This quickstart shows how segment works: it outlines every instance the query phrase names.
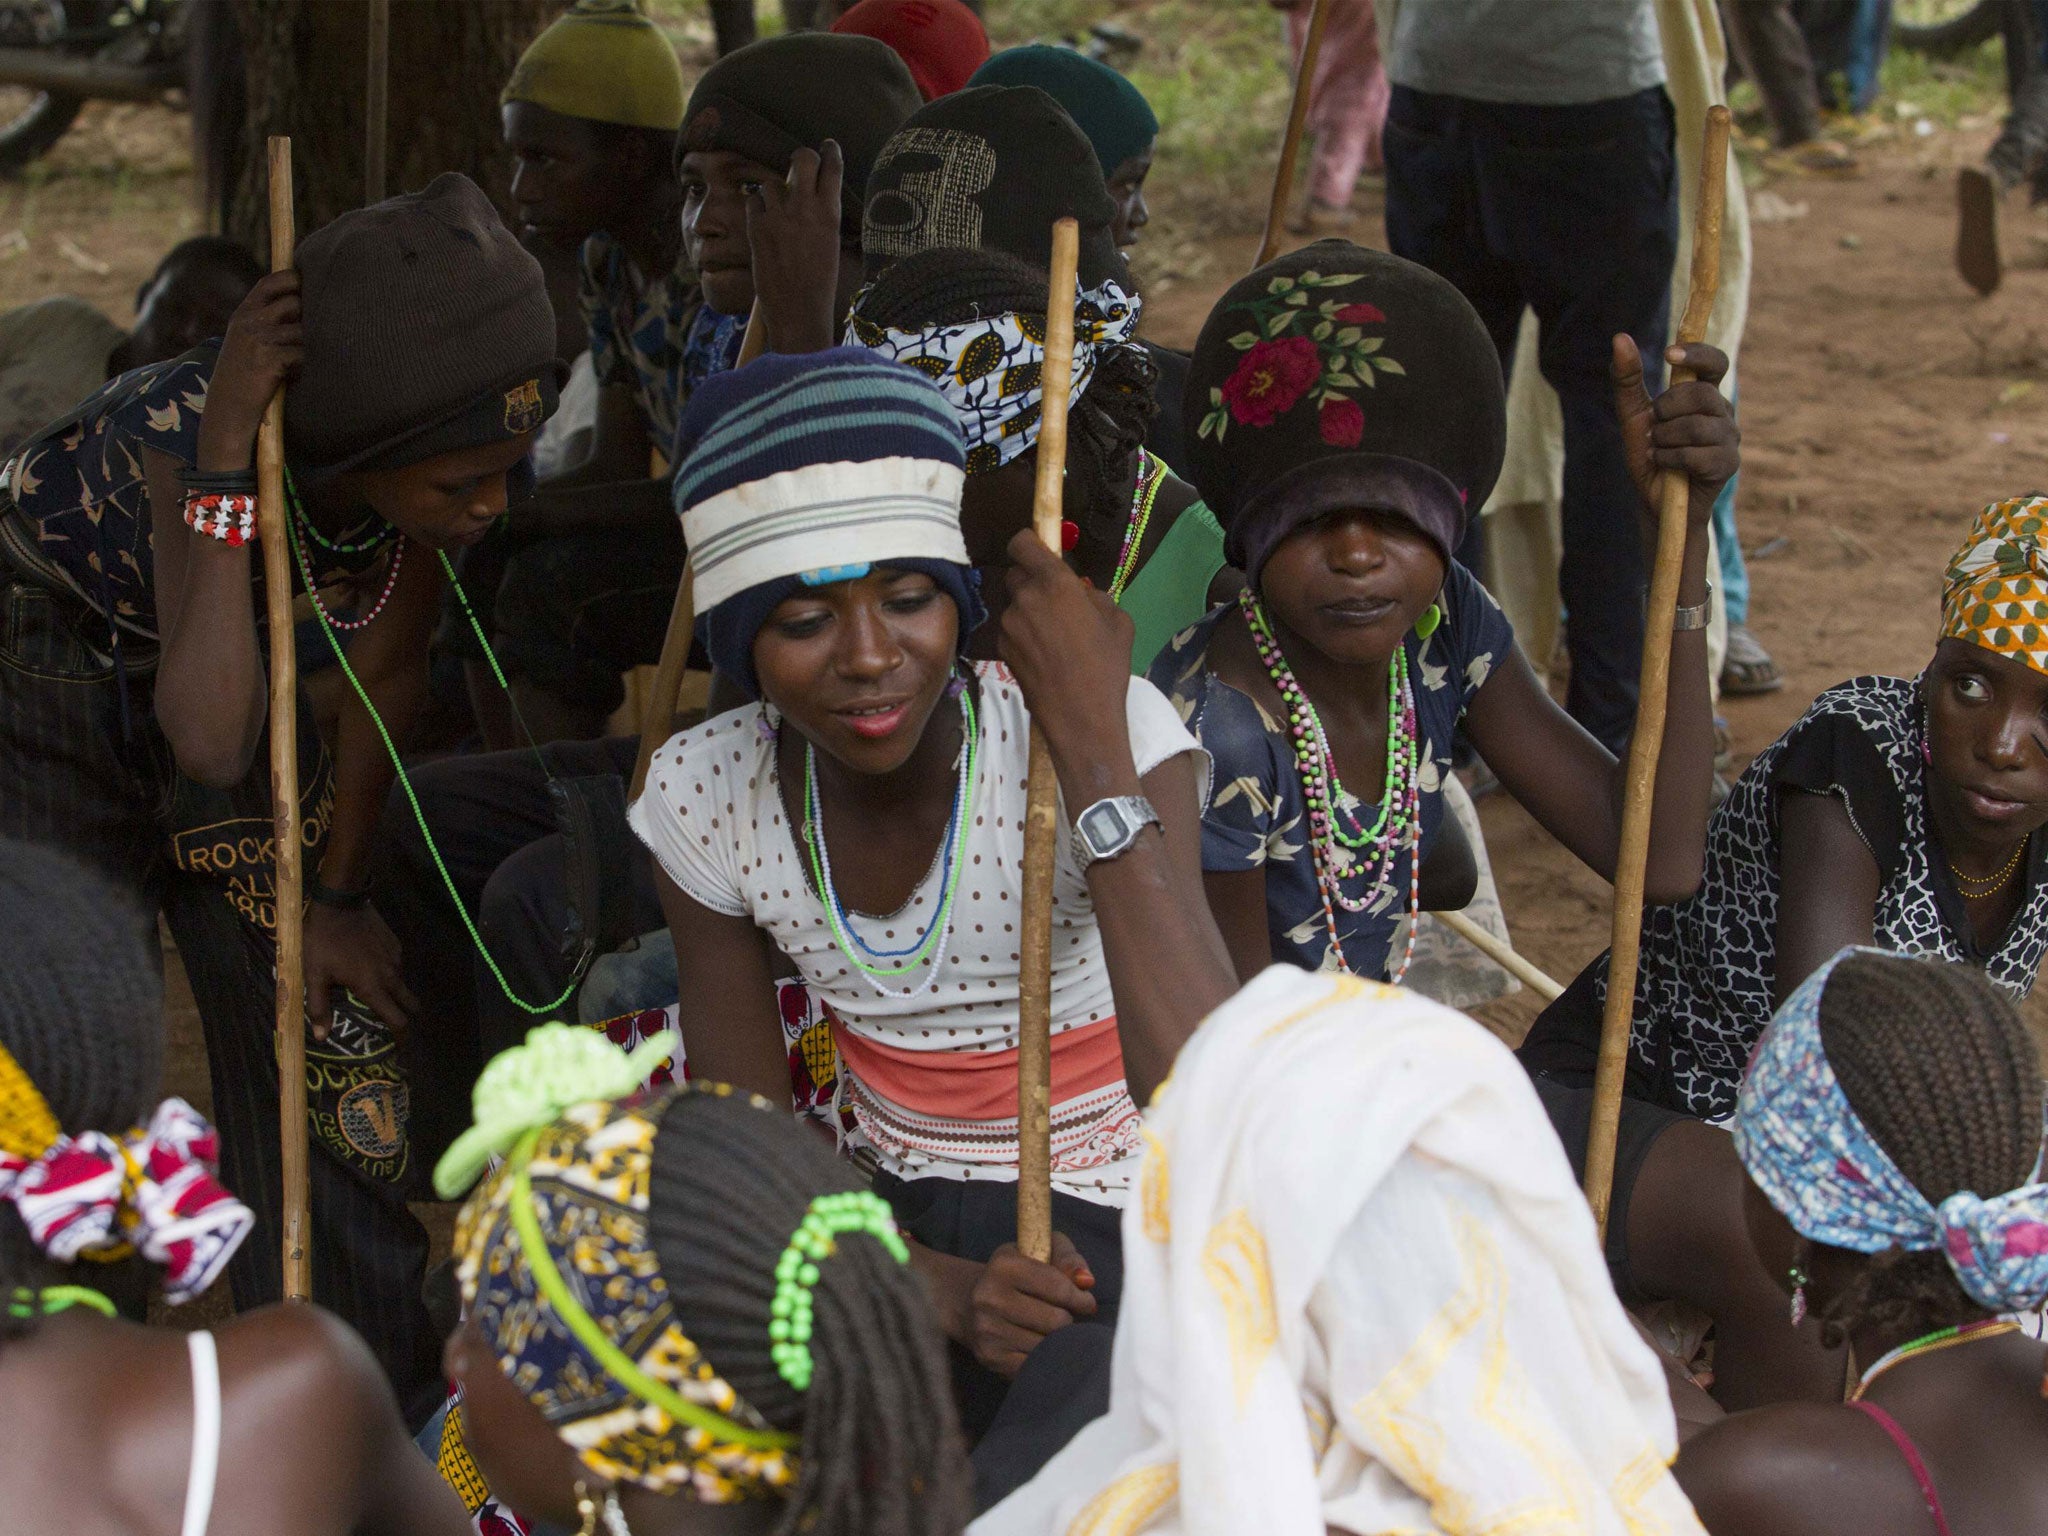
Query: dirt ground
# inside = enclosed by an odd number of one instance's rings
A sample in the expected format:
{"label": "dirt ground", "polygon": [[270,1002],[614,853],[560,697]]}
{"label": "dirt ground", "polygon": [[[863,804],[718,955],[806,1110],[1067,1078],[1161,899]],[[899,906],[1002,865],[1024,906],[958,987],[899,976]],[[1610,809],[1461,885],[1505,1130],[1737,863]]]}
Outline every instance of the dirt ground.
{"label": "dirt ground", "polygon": [[[1989,499],[2048,485],[2048,219],[2012,207],[2005,235],[2011,275],[1995,299],[1977,300],[1952,272],[1953,168],[1982,153],[1990,126],[1895,137],[1863,146],[1864,172],[1850,179],[1774,178],[1752,187],[1800,216],[1757,221],[1755,274],[1742,371],[1745,438],[1739,521],[1752,561],[1752,627],[1785,668],[1788,686],[1772,696],[1724,703],[1740,765],[1791,722],[1818,690],[1860,672],[1917,670],[1932,649],[1940,568],[1972,511]],[[182,121],[160,108],[90,107],[78,128],[24,181],[0,184],[0,308],[62,291],[81,294],[125,321],[135,287],[170,243],[198,229]],[[1565,981],[1606,944],[1609,891],[1502,796],[1482,806],[1487,838],[1518,948],[1553,976]],[[1156,192],[1153,253],[1138,252],[1153,293],[1147,330],[1167,343],[1190,344],[1213,298],[1252,260],[1254,207],[1176,216],[1167,166]],[[170,1089],[204,1105],[208,1097],[196,1017],[172,955]],[[1527,995],[1493,1005],[1487,1021],[1516,1037],[1536,1010]],[[1353,239],[1382,240],[1377,191],[1362,190]]]}

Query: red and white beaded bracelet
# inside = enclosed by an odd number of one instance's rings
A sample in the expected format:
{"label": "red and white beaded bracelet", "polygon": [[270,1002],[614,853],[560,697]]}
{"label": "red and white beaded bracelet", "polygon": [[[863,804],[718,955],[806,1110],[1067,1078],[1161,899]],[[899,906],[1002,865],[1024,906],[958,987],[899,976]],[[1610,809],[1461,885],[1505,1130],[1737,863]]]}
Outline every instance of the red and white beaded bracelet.
{"label": "red and white beaded bracelet", "polygon": [[255,538],[257,498],[248,493],[187,491],[183,519],[196,532],[219,540],[233,547],[244,545]]}

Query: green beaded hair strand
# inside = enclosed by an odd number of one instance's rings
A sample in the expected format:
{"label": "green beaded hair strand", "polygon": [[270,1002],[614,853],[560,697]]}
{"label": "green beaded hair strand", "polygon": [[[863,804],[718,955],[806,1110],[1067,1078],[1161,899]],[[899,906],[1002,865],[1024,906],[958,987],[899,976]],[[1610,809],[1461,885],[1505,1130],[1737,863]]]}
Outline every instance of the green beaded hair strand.
{"label": "green beaded hair strand", "polygon": [[779,1375],[799,1394],[810,1388],[814,1367],[809,1345],[813,1329],[813,1289],[820,1277],[819,1264],[837,1252],[837,1236],[848,1233],[864,1233],[876,1240],[900,1264],[909,1264],[909,1253],[888,1205],[870,1190],[823,1194],[814,1199],[776,1264],[776,1292],[771,1306],[770,1353]]}

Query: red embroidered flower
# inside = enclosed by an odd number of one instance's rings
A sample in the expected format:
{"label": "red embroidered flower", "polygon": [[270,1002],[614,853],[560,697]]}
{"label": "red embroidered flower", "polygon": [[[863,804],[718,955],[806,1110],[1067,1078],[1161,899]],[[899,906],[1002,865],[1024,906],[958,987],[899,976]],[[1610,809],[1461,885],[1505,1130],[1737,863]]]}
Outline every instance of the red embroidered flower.
{"label": "red embroidered flower", "polygon": [[1361,440],[1364,426],[1363,412],[1356,402],[1348,398],[1334,397],[1325,401],[1320,409],[1319,424],[1321,439],[1325,444],[1342,448],[1355,448]]}
{"label": "red embroidered flower", "polygon": [[1387,316],[1378,307],[1368,302],[1360,302],[1343,306],[1336,310],[1334,317],[1339,323],[1349,325],[1384,322]]}
{"label": "red embroidered flower", "polygon": [[1305,335],[1259,342],[1247,351],[1234,372],[1220,388],[1234,420],[1253,426],[1267,426],[1297,403],[1322,372],[1322,363],[1315,343]]}

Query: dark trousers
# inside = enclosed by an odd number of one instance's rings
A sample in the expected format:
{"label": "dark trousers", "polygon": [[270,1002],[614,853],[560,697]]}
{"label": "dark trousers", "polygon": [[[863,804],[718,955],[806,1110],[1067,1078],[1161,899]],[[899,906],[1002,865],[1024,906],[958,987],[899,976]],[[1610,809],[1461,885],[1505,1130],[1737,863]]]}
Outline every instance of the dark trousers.
{"label": "dark trousers", "polygon": [[[415,1084],[417,1139],[425,1159],[468,1124],[469,1089],[483,1064],[543,1021],[574,1016],[573,1001],[536,1013],[511,1000],[470,936],[461,913],[473,914],[485,945],[513,994],[536,1006],[553,1002],[571,982],[574,969],[561,941],[571,922],[564,842],[548,790],[548,775],[630,775],[638,738],[548,744],[546,764],[530,749],[444,759],[412,770],[413,789],[462,907],[458,911],[407,798],[395,787],[378,832],[374,902],[401,942],[407,983],[423,1006],[408,1039],[408,1070]],[[648,932],[663,925],[649,857],[629,834],[632,932]]]}
{"label": "dark trousers", "polygon": [[[933,1177],[907,1181],[879,1173],[873,1181],[874,1191],[888,1201],[903,1232],[933,1250],[984,1264],[1004,1244],[1017,1240],[1017,1203],[1015,1182],[969,1182]],[[1045,1384],[1043,1370],[1031,1373],[1034,1383],[1021,1407],[1066,1396],[1086,1399],[1073,1411],[1045,1417],[1015,1411],[1005,1415],[1005,1431],[1000,1448],[991,1448],[997,1464],[977,1472],[984,1485],[992,1478],[1019,1487],[1061,1448],[1076,1429],[1108,1410],[1107,1372],[1097,1378],[1091,1368],[1061,1388]],[[1054,1191],[1052,1198],[1053,1227],[1072,1241],[1093,1272],[1098,1310],[1087,1326],[1113,1336],[1120,1303],[1123,1274],[1120,1210]],[[981,1365],[958,1343],[949,1345],[955,1394],[965,1435],[972,1446],[991,1430],[1012,1391],[1026,1380],[1023,1372],[1014,1384]]]}
{"label": "dark trousers", "polygon": [[[137,941],[156,946],[155,917],[164,915],[179,950],[204,1028],[223,1183],[253,1209],[257,1224],[229,1268],[235,1306],[242,1311],[282,1297],[280,1132],[275,1054],[274,878],[267,742],[260,745],[248,776],[232,790],[208,789],[180,775],[151,708],[154,654],[130,641],[119,673],[110,661],[106,625],[75,599],[0,566],[0,836],[61,846],[130,890],[149,919]],[[348,1321],[376,1352],[413,1423],[424,1419],[440,1395],[439,1344],[419,1296],[429,1239],[405,1203],[414,1172],[405,1137],[405,1088],[392,1063],[389,1035],[373,1024],[308,1047],[313,1299]],[[315,866],[333,804],[329,766],[303,703],[299,757],[308,868]]]}
{"label": "dark trousers", "polygon": [[1806,144],[1820,132],[1820,100],[1812,56],[1788,0],[1722,0],[1720,8],[1731,49],[1742,71],[1759,89],[1778,147]]}
{"label": "dark trousers", "polygon": [[1609,378],[1612,336],[1630,334],[1643,351],[1650,390],[1660,386],[1677,226],[1672,113],[1661,87],[1619,99],[1559,107],[1488,103],[1394,87],[1385,133],[1388,236],[1393,252],[1435,270],[1457,286],[1487,325],[1507,370],[1523,306],[1533,307],[1541,326],[1539,365],[1562,403],[1565,453],[1561,590],[1568,613],[1569,711],[1597,737],[1618,752],[1633,723],[1643,624],[1642,501],[1628,471]]}

